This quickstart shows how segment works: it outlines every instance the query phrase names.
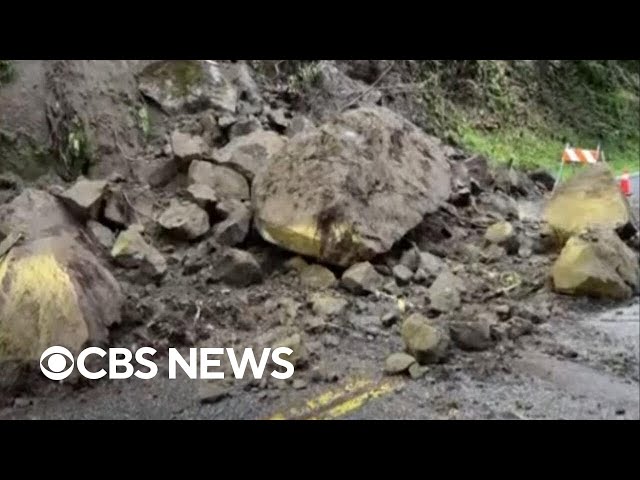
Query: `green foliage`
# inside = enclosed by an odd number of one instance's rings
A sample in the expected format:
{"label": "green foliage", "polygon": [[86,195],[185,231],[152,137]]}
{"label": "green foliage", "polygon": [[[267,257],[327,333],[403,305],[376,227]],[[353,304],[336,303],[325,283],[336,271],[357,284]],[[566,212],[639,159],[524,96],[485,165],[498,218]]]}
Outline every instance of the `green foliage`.
{"label": "green foliage", "polygon": [[290,91],[297,93],[306,92],[318,86],[321,76],[318,62],[300,62],[295,68],[294,73],[288,76],[288,86]]}
{"label": "green foliage", "polygon": [[11,61],[7,60],[0,60],[0,85],[9,83],[11,81],[15,78],[15,70],[13,65]]}
{"label": "green foliage", "polygon": [[60,152],[60,156],[63,162],[64,167],[61,175],[65,178],[73,178],[80,174],[86,174],[92,162],[93,154],[91,146],[84,127],[81,121],[76,117],[71,123],[63,147]]}

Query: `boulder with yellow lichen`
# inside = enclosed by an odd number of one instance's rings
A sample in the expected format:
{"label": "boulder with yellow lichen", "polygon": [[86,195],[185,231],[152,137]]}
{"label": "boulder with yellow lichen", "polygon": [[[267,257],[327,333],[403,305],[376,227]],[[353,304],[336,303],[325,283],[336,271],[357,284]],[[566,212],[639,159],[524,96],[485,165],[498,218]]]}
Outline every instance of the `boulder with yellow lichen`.
{"label": "boulder with yellow lichen", "polygon": [[107,339],[109,326],[120,321],[121,291],[118,283],[108,270],[89,251],[70,236],[62,234],[42,238],[17,245],[0,258],[0,360],[26,360],[37,359],[46,348],[55,345],[63,346],[77,352],[87,343],[97,343]]}
{"label": "boulder with yellow lichen", "polygon": [[427,135],[410,122],[387,109],[375,107],[350,110],[318,128],[295,136],[285,147],[273,155],[266,169],[255,178],[252,186],[256,228],[265,240],[297,253],[339,266],[349,266],[387,251],[410,230],[420,223],[425,214],[435,211],[450,196],[451,172],[439,141]]}
{"label": "boulder with yellow lichen", "polygon": [[619,299],[629,298],[633,293],[638,291],[640,272],[637,255],[625,245],[613,230],[599,229],[571,237],[566,243],[552,269],[552,277],[555,290],[562,293]]}
{"label": "boulder with yellow lichen", "polygon": [[579,233],[588,228],[606,228],[612,230],[634,222],[627,199],[623,196],[618,185],[606,164],[597,164],[581,167],[580,171],[566,181],[560,184],[548,202],[544,210],[543,216],[554,233],[559,244],[563,245],[571,236]]}

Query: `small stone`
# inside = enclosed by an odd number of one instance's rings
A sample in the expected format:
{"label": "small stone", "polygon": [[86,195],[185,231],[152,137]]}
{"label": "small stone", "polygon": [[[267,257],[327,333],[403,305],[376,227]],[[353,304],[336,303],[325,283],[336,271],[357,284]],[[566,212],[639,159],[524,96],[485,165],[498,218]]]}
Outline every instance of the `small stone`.
{"label": "small stone", "polygon": [[419,256],[420,258],[419,268],[423,269],[428,275],[436,276],[437,275],[447,268],[445,262],[440,258],[428,252],[420,252]]}
{"label": "small stone", "polygon": [[493,244],[502,246],[509,255],[517,254],[519,247],[519,241],[516,235],[513,227],[511,223],[504,221],[502,222],[498,222],[490,226],[485,233],[484,239]]}
{"label": "small stone", "polygon": [[376,336],[380,333],[380,325],[381,325],[379,317],[374,315],[360,315],[354,314],[349,317],[349,321],[353,327],[365,333]]}
{"label": "small stone", "polygon": [[97,220],[103,204],[103,200],[107,183],[106,181],[98,180],[94,181],[85,179],[80,179],[70,188],[61,194],[60,198],[63,202],[76,217],[82,220],[91,219]]}
{"label": "small stone", "polygon": [[414,272],[419,268],[420,264],[420,252],[415,248],[411,248],[405,251],[404,251],[400,259],[399,263]]}
{"label": "small stone", "polygon": [[170,141],[172,150],[175,157],[182,161],[188,161],[200,159],[206,150],[206,145],[202,137],[177,131],[174,131],[171,135]]}
{"label": "small stone", "polygon": [[206,383],[200,387],[199,396],[199,402],[202,404],[213,404],[217,403],[227,397],[230,396],[231,390],[228,386],[218,384]]}
{"label": "small stone", "polygon": [[127,202],[124,195],[121,191],[111,191],[107,197],[106,200],[104,212],[104,219],[107,224],[115,226],[116,228],[123,229],[127,228],[131,221],[130,212],[130,207]]}
{"label": "small stone", "polygon": [[399,285],[404,285],[408,284],[413,276],[413,272],[409,268],[405,266],[400,264],[393,267],[392,272]]}
{"label": "small stone", "polygon": [[401,292],[394,278],[383,285],[382,290],[387,293],[391,295],[398,296]]}
{"label": "small stone", "polygon": [[487,263],[493,263],[500,260],[506,256],[506,250],[502,247],[498,245],[492,243],[482,252],[483,260]]}
{"label": "small stone", "polygon": [[335,276],[331,270],[321,265],[315,264],[311,264],[300,272],[300,280],[303,285],[309,288],[320,289],[329,288],[335,285],[337,281]]}
{"label": "small stone", "polygon": [[341,281],[343,287],[355,294],[372,293],[381,288],[383,283],[384,279],[368,261],[354,264],[343,273]]}
{"label": "small stone", "polygon": [[511,309],[509,305],[505,304],[498,304],[500,305],[495,305],[493,308],[494,312],[498,315],[501,320],[506,320],[510,317],[511,313]]}
{"label": "small stone", "polygon": [[461,287],[460,280],[448,270],[440,273],[429,289],[428,295],[431,303],[431,308],[441,313],[447,313],[456,309],[461,305],[460,293]]}
{"label": "small stone", "polygon": [[385,373],[392,374],[396,374],[401,373],[409,369],[412,365],[416,363],[416,359],[410,355],[406,353],[402,352],[398,352],[390,355],[385,361]]}
{"label": "small stone", "polygon": [[232,139],[236,137],[247,135],[262,128],[260,122],[254,117],[250,117],[244,120],[240,120],[231,126],[229,130],[229,138]]}
{"label": "small stone", "polygon": [[221,200],[231,198],[241,200],[248,200],[250,197],[250,188],[244,176],[230,168],[219,165],[215,165],[209,162],[195,160],[190,163],[188,174],[188,178],[189,184],[204,184],[208,186],[215,192],[217,197]]}
{"label": "small stone", "polygon": [[287,118],[283,109],[277,109],[273,110],[269,110],[267,113],[267,118],[272,125],[277,129],[281,131],[285,130],[290,124],[290,119]]}
{"label": "small stone", "polygon": [[160,252],[145,241],[141,234],[143,230],[141,226],[137,225],[133,225],[119,234],[111,250],[111,257],[119,264],[128,268],[139,268],[143,274],[154,278],[161,277],[166,271],[167,267],[165,259]]}
{"label": "small stone", "polygon": [[340,340],[336,335],[332,334],[326,334],[323,339],[323,342],[326,347],[335,347],[339,346],[340,342]]}
{"label": "small stone", "polygon": [[210,229],[208,214],[194,203],[174,200],[172,200],[168,208],[162,213],[158,219],[160,226],[171,234],[181,239],[192,240],[196,239],[204,235]]}
{"label": "small stone", "polygon": [[233,286],[242,287],[261,282],[263,277],[263,273],[259,264],[251,253],[233,248],[228,248],[223,250],[214,262],[211,279],[214,280],[221,280]]}
{"label": "small stone", "polygon": [[31,406],[33,403],[32,399],[18,397],[20,398],[15,398],[14,402],[13,404],[14,408],[23,408]]}
{"label": "small stone", "polygon": [[290,138],[301,132],[316,128],[312,121],[307,118],[303,116],[297,116],[292,118],[286,130],[286,136]]}
{"label": "small stone", "polygon": [[285,261],[284,266],[285,270],[290,271],[295,271],[300,272],[307,268],[309,264],[300,256],[295,256]]}
{"label": "small stone", "polygon": [[416,362],[409,367],[409,373],[410,377],[414,380],[416,380],[425,376],[425,374],[430,370],[429,366],[425,366],[421,365]]}
{"label": "small stone", "polygon": [[476,351],[486,350],[492,346],[490,324],[483,321],[470,321],[466,322],[455,322],[450,325],[450,332],[451,338],[457,346],[463,350]]}
{"label": "small stone", "polygon": [[429,280],[429,276],[425,270],[421,268],[419,268],[415,273],[413,278],[416,283],[425,283]]}
{"label": "small stone", "polygon": [[387,312],[382,315],[381,320],[382,325],[387,328],[390,327],[396,323],[401,319],[401,314],[398,309],[394,309]]}
{"label": "small stone", "polygon": [[306,380],[302,379],[296,379],[292,381],[292,386],[295,390],[299,390],[304,389],[307,387],[308,383]]}
{"label": "small stone", "polygon": [[218,118],[218,125],[219,127],[224,129],[229,127],[236,123],[237,120],[236,117],[230,114],[224,114]]}
{"label": "small stone", "polygon": [[310,300],[312,311],[317,315],[326,316],[337,315],[343,312],[346,308],[348,304],[347,300],[337,297],[320,293],[315,293],[311,295]]}
{"label": "small stone", "polygon": [[135,168],[136,174],[142,183],[146,183],[155,188],[164,186],[176,177],[178,173],[178,162],[172,157],[168,156],[159,158],[141,159],[136,163]]}
{"label": "small stone", "polygon": [[242,243],[246,238],[249,233],[252,215],[251,211],[241,202],[237,202],[236,208],[229,214],[227,218],[213,227],[213,238],[221,245],[233,246]]}
{"label": "small stone", "polygon": [[322,318],[315,316],[310,316],[305,318],[304,325],[305,331],[312,333],[318,333],[324,331],[326,327],[326,322]]}
{"label": "small stone", "polygon": [[87,227],[93,237],[101,246],[110,251],[115,241],[115,236],[113,232],[108,228],[98,222],[91,220],[87,221]]}
{"label": "small stone", "polygon": [[533,326],[531,321],[524,319],[520,317],[512,317],[508,323],[507,334],[510,339],[513,340],[521,336],[530,334],[533,330]]}
{"label": "small stone", "polygon": [[209,213],[214,207],[218,200],[215,193],[212,188],[207,185],[201,184],[192,184],[187,189],[187,193],[191,201]]}
{"label": "small stone", "polygon": [[420,364],[436,363],[444,359],[449,343],[449,337],[444,331],[430,324],[428,320],[419,313],[414,313],[406,319],[403,323],[401,331],[403,340],[409,353],[414,356]]}
{"label": "small stone", "polygon": [[287,347],[294,351],[289,356],[281,355],[281,358],[287,360],[297,367],[303,366],[307,363],[308,357],[308,352],[300,334],[297,333],[293,335],[280,340],[275,343],[272,348]]}

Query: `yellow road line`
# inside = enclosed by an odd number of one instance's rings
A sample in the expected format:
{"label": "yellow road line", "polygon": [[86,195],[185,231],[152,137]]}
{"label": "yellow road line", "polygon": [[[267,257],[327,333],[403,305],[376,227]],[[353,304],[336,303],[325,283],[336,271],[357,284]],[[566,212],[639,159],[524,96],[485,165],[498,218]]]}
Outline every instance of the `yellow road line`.
{"label": "yellow road line", "polygon": [[380,381],[375,381],[371,379],[353,379],[342,385],[324,392],[317,396],[308,400],[300,407],[295,407],[285,412],[279,412],[268,418],[271,420],[288,420],[303,419],[314,420],[338,418],[355,411],[359,409],[369,401],[392,392],[397,382],[386,378]]}

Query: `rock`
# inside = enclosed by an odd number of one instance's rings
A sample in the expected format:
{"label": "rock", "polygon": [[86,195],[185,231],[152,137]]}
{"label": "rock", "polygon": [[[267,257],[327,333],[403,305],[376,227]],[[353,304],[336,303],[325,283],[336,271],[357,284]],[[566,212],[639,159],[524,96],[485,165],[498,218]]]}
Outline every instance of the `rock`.
{"label": "rock", "polygon": [[429,367],[427,366],[423,366],[417,363],[413,363],[409,368],[408,371],[411,378],[411,379],[416,380],[423,377],[429,371]]}
{"label": "rock", "polygon": [[263,273],[259,264],[252,254],[245,251],[232,248],[224,249],[213,264],[211,279],[215,281],[220,280],[232,286],[242,287],[261,282],[263,277]]}
{"label": "rock", "polygon": [[166,271],[167,267],[165,259],[160,252],[146,242],[142,235],[143,228],[138,225],[133,225],[119,234],[111,250],[111,256],[115,262],[122,266],[129,268],[139,268],[143,274],[152,278],[157,278],[162,276]]}
{"label": "rock", "polygon": [[404,266],[414,272],[420,267],[420,251],[416,248],[413,247],[403,252],[399,261],[399,264]]}
{"label": "rock", "polygon": [[424,283],[428,281],[430,277],[430,276],[424,269],[420,268],[419,268],[414,275],[413,280],[417,283]]}
{"label": "rock", "polygon": [[193,113],[211,108],[219,112],[232,112],[236,111],[237,95],[237,89],[224,76],[221,68],[216,62],[191,60],[165,60],[155,62],[145,68],[139,76],[139,88],[145,96],[152,99],[166,112],[170,114],[185,113]]}
{"label": "rock", "polygon": [[241,136],[234,138],[225,146],[215,152],[213,156],[215,161],[221,164],[226,164],[230,165],[235,169],[241,172],[250,180],[265,168],[270,158],[281,150],[286,143],[286,138],[279,135],[273,132],[261,130],[257,130],[247,135]]}
{"label": "rock", "polygon": [[87,227],[92,236],[97,243],[103,247],[108,251],[110,251],[115,241],[115,236],[113,232],[108,228],[101,224],[90,219],[87,223]]}
{"label": "rock", "polygon": [[476,351],[486,350],[491,347],[493,343],[491,337],[491,323],[479,319],[474,321],[454,322],[450,325],[450,334],[451,338],[456,345],[463,350]]}
{"label": "rock", "polygon": [[534,306],[529,306],[524,304],[514,307],[514,314],[527,320],[529,320],[534,324],[539,324],[544,323],[551,320],[551,312],[548,305],[543,304]]}
{"label": "rock", "polygon": [[107,185],[107,181],[97,180],[89,180],[81,178],[73,186],[60,195],[59,197],[75,216],[81,220],[92,219],[97,219],[103,206],[104,193]]}
{"label": "rock", "polygon": [[428,293],[431,308],[441,313],[446,313],[457,309],[461,304],[460,291],[464,290],[462,283],[455,275],[448,271],[440,273],[429,289]]}
{"label": "rock", "polygon": [[401,313],[398,309],[394,309],[384,313],[381,317],[381,322],[383,326],[387,328],[390,327],[396,323],[401,319]]}
{"label": "rock", "polygon": [[342,286],[353,293],[359,294],[372,293],[381,288],[384,282],[384,277],[381,276],[369,262],[362,262],[353,265],[344,272],[341,279]]}
{"label": "rock", "polygon": [[487,263],[493,263],[499,261],[504,258],[506,254],[506,250],[501,246],[491,243],[482,253],[483,260]]}
{"label": "rock", "polygon": [[291,138],[299,133],[311,130],[315,128],[313,122],[306,117],[302,116],[295,116],[290,121],[285,133],[287,137]]}
{"label": "rock", "polygon": [[489,211],[504,219],[518,219],[520,214],[517,202],[513,198],[502,192],[498,191],[491,193],[487,193],[480,196],[481,202],[487,205]]}
{"label": "rock", "polygon": [[317,264],[310,264],[300,272],[300,280],[303,285],[309,288],[321,289],[333,287],[337,281],[333,272],[325,267]]}
{"label": "rock", "polygon": [[363,108],[345,112],[313,132],[293,137],[285,147],[273,156],[266,170],[253,181],[253,196],[256,228],[265,240],[297,253],[310,256],[343,267],[372,258],[387,251],[410,230],[420,223],[425,214],[435,211],[450,195],[450,168],[442,152],[439,141],[423,133],[413,124],[385,108]]}
{"label": "rock", "polygon": [[378,103],[382,97],[381,92],[349,77],[340,71],[332,61],[321,61],[316,64],[314,83],[321,92],[323,96],[328,97],[333,105],[343,105],[352,100],[358,93],[365,92],[367,93],[357,100],[357,105],[374,105]]}
{"label": "rock", "polygon": [[262,127],[259,121],[255,117],[251,116],[249,118],[237,121],[230,127],[229,132],[229,137],[231,141],[237,137],[245,136],[262,129]]}
{"label": "rock", "polygon": [[212,164],[208,162],[194,160],[190,165],[188,175],[189,184],[203,184],[208,186],[213,189],[219,199],[233,199],[244,200],[250,198],[250,192],[248,183],[241,174],[227,167]]}
{"label": "rock", "polygon": [[286,261],[284,264],[284,268],[288,271],[295,271],[300,272],[307,268],[309,264],[301,257],[295,256]]}
{"label": "rock", "polygon": [[505,221],[501,222],[498,222],[490,226],[486,231],[484,236],[485,240],[494,244],[504,247],[506,252],[511,255],[517,253],[519,248],[520,243],[511,223]]}
{"label": "rock", "polygon": [[391,295],[398,296],[401,292],[399,287],[394,279],[391,279],[382,286],[382,290],[387,293]]}
{"label": "rock", "polygon": [[498,316],[502,321],[509,319],[511,315],[511,309],[509,305],[505,304],[499,304],[493,306],[493,310]]}
{"label": "rock", "polygon": [[369,335],[376,336],[381,333],[380,327],[381,325],[379,317],[374,315],[365,315],[353,314],[349,316],[349,322],[352,327]]}
{"label": "rock", "polygon": [[579,233],[588,228],[603,228],[613,230],[633,221],[628,201],[622,194],[618,184],[606,164],[595,164],[581,170],[575,175],[558,186],[555,192],[545,207],[543,217],[554,232],[561,245],[573,235]]}
{"label": "rock", "polygon": [[0,360],[26,360],[39,359],[44,350],[53,345],[63,346],[78,354],[86,342],[99,343],[107,340],[109,326],[120,322],[120,310],[123,298],[118,282],[96,257],[71,236],[63,234],[29,241],[13,248],[0,261],[0,339]]}
{"label": "rock", "polygon": [[311,295],[310,300],[312,311],[317,315],[327,316],[338,315],[344,311],[348,305],[348,301],[342,298],[319,293],[315,293]]}
{"label": "rock", "polygon": [[336,335],[330,334],[325,334],[324,338],[323,339],[323,343],[326,347],[330,347],[331,348],[336,347],[340,345],[340,340]]}
{"label": "rock", "polygon": [[398,285],[404,285],[409,284],[413,276],[413,272],[405,266],[400,264],[393,267],[392,271],[394,276],[398,283]]}
{"label": "rock", "polygon": [[44,191],[31,188],[27,188],[10,202],[0,206],[0,233],[7,235],[11,232],[22,232],[27,238],[35,239],[58,234],[62,232],[66,232],[77,235],[82,227],[57,198]]}
{"label": "rock", "polygon": [[170,203],[169,207],[159,216],[158,222],[162,228],[175,237],[188,240],[194,240],[204,235],[210,228],[208,216],[206,212],[195,204],[190,202],[180,201],[174,199]]}
{"label": "rock", "polygon": [[509,320],[507,330],[507,335],[509,339],[513,340],[521,336],[531,334],[533,330],[533,326],[531,321],[524,319],[520,317],[514,317]]}
{"label": "rock", "polygon": [[221,245],[233,246],[242,243],[248,235],[250,229],[252,213],[243,203],[237,202],[235,209],[230,212],[227,218],[213,227],[213,238]]}
{"label": "rock", "polygon": [[542,185],[547,191],[552,191],[555,184],[555,178],[548,171],[543,169],[539,169],[529,173],[529,178],[538,184]]}
{"label": "rock", "polygon": [[105,201],[104,217],[105,223],[119,229],[126,228],[132,221],[132,213],[122,191],[118,190],[114,190],[109,192]]}
{"label": "rock", "polygon": [[207,185],[194,183],[187,187],[187,193],[191,201],[207,212],[211,212],[215,210],[215,206],[218,200],[213,189]]}
{"label": "rock", "polygon": [[215,404],[231,395],[231,388],[227,385],[216,383],[208,383],[208,382],[201,385],[199,389],[198,396],[199,402],[202,404]]}
{"label": "rock", "polygon": [[310,316],[305,318],[304,325],[305,331],[312,333],[317,333],[321,332],[325,330],[326,324],[325,320],[319,317],[315,316]]}
{"label": "rock", "polygon": [[409,369],[412,365],[416,363],[416,359],[410,355],[406,353],[402,352],[397,352],[388,356],[385,362],[385,373],[392,374],[398,374],[403,372]]}
{"label": "rock", "polygon": [[629,298],[633,293],[638,291],[640,271],[636,254],[624,244],[613,231],[602,229],[571,237],[565,245],[552,268],[552,276],[554,288],[557,292],[575,295],[584,295],[596,297],[607,297],[617,299]]}
{"label": "rock", "polygon": [[173,157],[161,157],[159,158],[141,159],[135,163],[135,174],[142,183],[146,183],[153,188],[161,187],[166,185],[178,175],[178,163]]}
{"label": "rock", "polygon": [[235,115],[226,114],[219,117],[217,123],[220,128],[224,129],[228,128],[233,125],[237,122],[237,119]]}
{"label": "rock", "polygon": [[482,156],[474,156],[463,161],[463,164],[469,175],[482,190],[486,190],[491,184],[493,180],[490,172],[488,160]]}
{"label": "rock", "polygon": [[444,359],[449,343],[449,337],[443,330],[430,324],[426,318],[418,313],[414,313],[403,322],[401,330],[402,337],[408,352],[421,364],[436,363]]}
{"label": "rock", "polygon": [[308,361],[308,352],[304,342],[300,334],[296,333],[291,336],[280,340],[274,343],[273,348],[285,347],[289,348],[293,351],[291,355],[287,357],[285,354],[281,355],[281,358],[289,361],[296,367],[302,367],[306,365]]}
{"label": "rock", "polygon": [[170,140],[173,153],[176,158],[183,162],[187,162],[200,159],[206,151],[206,145],[202,137],[196,135],[192,135],[178,131],[172,132]]}
{"label": "rock", "polygon": [[287,117],[284,109],[279,108],[274,110],[269,108],[267,111],[267,118],[269,122],[274,129],[278,131],[284,132],[289,125],[290,121]]}
{"label": "rock", "polygon": [[304,389],[308,386],[308,382],[306,380],[297,378],[299,379],[297,379],[293,380],[292,385],[292,386],[295,390],[299,390]]}
{"label": "rock", "polygon": [[419,268],[431,276],[435,276],[447,269],[445,262],[440,258],[428,252],[419,252]]}

